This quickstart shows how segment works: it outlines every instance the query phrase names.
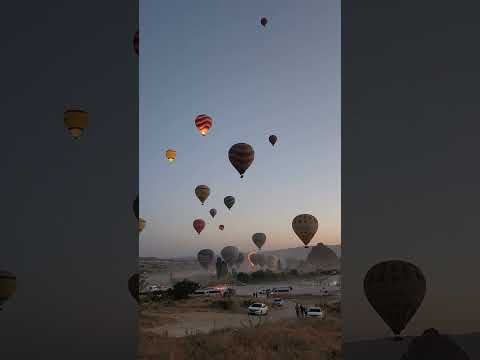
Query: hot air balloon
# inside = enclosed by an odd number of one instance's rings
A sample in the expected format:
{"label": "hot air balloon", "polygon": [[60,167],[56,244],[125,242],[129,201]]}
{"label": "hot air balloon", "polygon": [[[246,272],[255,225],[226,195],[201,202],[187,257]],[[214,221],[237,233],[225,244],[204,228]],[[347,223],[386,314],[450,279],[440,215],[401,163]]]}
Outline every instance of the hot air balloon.
{"label": "hot air balloon", "polygon": [[402,356],[401,360],[423,360],[427,359],[444,360],[469,360],[469,357],[465,351],[456,343],[453,340],[450,336],[440,334],[436,329],[426,329],[422,335],[413,339],[408,346],[408,351]]}
{"label": "hot air balloon", "polygon": [[213,124],[213,119],[209,116],[205,114],[200,114],[202,115],[198,115],[195,119],[195,124],[197,128],[202,136],[205,136]]}
{"label": "hot air balloon", "polygon": [[222,232],[224,229],[224,225],[219,225],[219,228]]}
{"label": "hot air balloon", "polygon": [[139,55],[139,31],[137,30],[134,35],[133,43],[134,49],[136,54]]}
{"label": "hot air balloon", "polygon": [[250,166],[254,160],[254,156],[255,154],[254,150],[251,145],[244,143],[237,143],[232,146],[229,150],[228,155],[230,161],[233,166],[239,173],[241,178],[243,178],[245,172]]}
{"label": "hot air balloon", "polygon": [[74,139],[78,139],[82,136],[84,131],[88,126],[88,113],[85,111],[77,109],[69,109],[64,112],[64,123],[70,134]]}
{"label": "hot air balloon", "polygon": [[197,197],[201,202],[202,206],[210,194],[210,189],[208,186],[204,185],[198,185],[195,189],[195,193]]}
{"label": "hot air balloon", "polygon": [[130,293],[135,300],[139,303],[139,275],[140,274],[136,273],[129,278],[128,282],[128,286]]}
{"label": "hot air balloon", "polygon": [[257,253],[255,259],[257,263],[257,265],[261,267],[262,268],[266,266],[266,257],[265,255],[261,253]]}
{"label": "hot air balloon", "polygon": [[217,210],[213,208],[212,207],[209,212],[212,217],[213,218],[214,218],[217,212]]}
{"label": "hot air balloon", "polygon": [[269,138],[269,142],[270,142],[273,147],[277,141],[277,136],[273,135],[270,135]]}
{"label": "hot air balloon", "polygon": [[15,292],[16,290],[16,277],[13,273],[6,271],[1,271],[0,269],[0,310],[2,310],[3,304],[8,301]]}
{"label": "hot air balloon", "polygon": [[260,22],[263,27],[265,27],[267,25],[268,21],[266,17],[262,17]]}
{"label": "hot air balloon", "polygon": [[176,156],[176,151],[172,149],[168,149],[166,152],[166,157],[169,162],[173,162],[175,160]]}
{"label": "hot air balloon", "polygon": [[395,334],[394,340],[401,340],[400,334],[421,305],[426,292],[426,281],[424,276],[420,269],[414,265],[405,261],[395,260],[391,260],[378,263],[370,268],[364,278],[364,291],[367,298],[372,307]]}
{"label": "hot air balloon", "polygon": [[201,219],[196,219],[195,221],[194,219],[193,226],[194,228],[197,232],[199,234],[202,232],[205,227],[205,221]]}
{"label": "hot air balloon", "polygon": [[266,241],[266,235],[263,233],[256,233],[252,235],[252,240],[259,250],[262,248]]}
{"label": "hot air balloon", "polygon": [[224,247],[221,251],[221,255],[223,259],[227,264],[230,268],[234,265],[238,258],[239,252],[238,248],[234,246],[226,246],[228,247]]}
{"label": "hot air balloon", "polygon": [[244,254],[240,252],[238,255],[237,259],[235,263],[235,264],[237,267],[237,268],[241,266],[241,265],[244,261],[245,260],[245,256]]}
{"label": "hot air balloon", "polygon": [[226,196],[224,199],[224,203],[229,210],[232,208],[235,203],[235,198],[232,196]]}
{"label": "hot air balloon", "polygon": [[254,252],[250,252],[247,256],[247,260],[249,263],[251,267],[253,267],[257,264],[256,261],[256,253]]}
{"label": "hot air balloon", "polygon": [[138,224],[138,230],[140,234],[144,229],[146,225],[146,221],[144,219],[140,218],[139,217]]}
{"label": "hot air balloon", "polygon": [[133,203],[133,211],[134,213],[136,218],[139,219],[139,196],[137,195]]}
{"label": "hot air balloon", "polygon": [[206,270],[213,264],[216,258],[216,256],[212,249],[203,249],[198,252],[197,257],[198,261],[202,267]]}
{"label": "hot air balloon", "polygon": [[308,244],[312,239],[316,233],[318,229],[318,221],[313,215],[307,214],[300,214],[295,217],[292,222],[292,228],[296,234],[304,244],[306,249]]}
{"label": "hot air balloon", "polygon": [[271,270],[276,270],[279,259],[277,256],[271,255],[267,255],[269,256],[266,256],[265,260],[267,267]]}

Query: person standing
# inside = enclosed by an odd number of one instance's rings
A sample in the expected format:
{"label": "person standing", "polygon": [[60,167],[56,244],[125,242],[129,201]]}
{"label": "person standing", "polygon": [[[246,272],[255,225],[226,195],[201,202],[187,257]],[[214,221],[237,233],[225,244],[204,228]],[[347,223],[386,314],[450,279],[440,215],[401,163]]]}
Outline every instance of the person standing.
{"label": "person standing", "polygon": [[302,303],[299,308],[300,310],[300,317],[303,318],[304,314],[304,308]]}
{"label": "person standing", "polygon": [[297,302],[295,306],[296,316],[298,320],[300,316],[299,311],[299,306]]}

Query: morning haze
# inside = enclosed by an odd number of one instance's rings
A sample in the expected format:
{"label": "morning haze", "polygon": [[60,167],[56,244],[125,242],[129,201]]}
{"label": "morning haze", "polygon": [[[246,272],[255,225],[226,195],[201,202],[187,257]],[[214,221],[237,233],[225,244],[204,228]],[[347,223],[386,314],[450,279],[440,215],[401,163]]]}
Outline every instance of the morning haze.
{"label": "morning haze", "polygon": [[[210,248],[216,251],[227,245],[236,245],[243,251],[255,250],[250,236],[257,231],[267,233],[266,250],[302,246],[291,227],[292,219],[299,213],[310,213],[319,219],[319,229],[311,243],[340,244],[340,22],[338,1],[313,1],[303,1],[301,8],[291,1],[235,2],[213,1],[203,3],[188,1],[169,3],[150,1],[141,2],[140,54],[140,215],[148,222],[140,237],[140,256],[174,257],[179,256],[195,256],[199,249]],[[227,158],[230,146],[239,142],[251,143],[255,151],[255,159],[242,180]],[[203,112],[213,117],[213,126],[204,138],[194,126],[194,118]],[[194,194],[195,187],[201,184],[209,185],[211,193],[203,207]],[[192,221],[197,218],[203,218],[207,224],[200,236],[193,230]],[[233,195],[237,201],[230,212],[223,203],[223,197]],[[170,148],[177,151],[176,161],[169,163],[165,157],[165,151]],[[265,29],[259,25],[260,16],[268,16],[269,22]],[[275,148],[267,141],[270,134],[279,136]],[[211,207],[219,211],[213,220],[208,212]],[[226,225],[223,232],[218,230],[219,223]]]}

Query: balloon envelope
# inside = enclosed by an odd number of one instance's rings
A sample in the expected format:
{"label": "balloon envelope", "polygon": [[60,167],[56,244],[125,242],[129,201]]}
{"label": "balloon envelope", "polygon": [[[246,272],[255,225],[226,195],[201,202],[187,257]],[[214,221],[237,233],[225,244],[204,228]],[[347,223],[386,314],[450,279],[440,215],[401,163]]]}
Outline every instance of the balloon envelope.
{"label": "balloon envelope", "polygon": [[264,26],[266,26],[268,22],[267,18],[263,17],[262,17],[260,22],[262,26],[266,27]]}
{"label": "balloon envelope", "polygon": [[228,154],[229,159],[233,167],[238,171],[242,179],[245,172],[250,166],[254,160],[255,152],[251,145],[244,143],[237,143],[230,148]]}
{"label": "balloon envelope", "polygon": [[200,114],[202,115],[198,115],[195,119],[195,125],[199,131],[202,136],[205,136],[209,130],[213,125],[213,119],[209,116],[205,114]]}
{"label": "balloon envelope", "polygon": [[235,203],[235,198],[232,196],[228,196],[224,198],[224,203],[229,210],[232,208]]}
{"label": "balloon envelope", "polygon": [[88,112],[78,109],[69,109],[64,112],[64,123],[71,136],[75,139],[79,138],[83,135],[84,131],[88,126],[89,119]]}
{"label": "balloon envelope", "polygon": [[217,213],[217,210],[215,209],[210,209],[210,210],[209,212],[212,217],[213,219]]}
{"label": "balloon envelope", "polygon": [[172,149],[168,149],[166,152],[166,157],[169,162],[173,162],[176,158],[176,151]]}
{"label": "balloon envelope", "polygon": [[197,197],[200,201],[202,205],[204,204],[210,193],[210,189],[208,186],[204,185],[198,185],[195,189],[195,193]]}
{"label": "balloon envelope", "polygon": [[139,31],[137,30],[134,35],[133,43],[135,52],[138,56],[139,54]]}
{"label": "balloon envelope", "polygon": [[139,219],[139,196],[137,195],[133,203],[133,211],[134,213],[136,218]]}
{"label": "balloon envelope", "polygon": [[266,241],[266,235],[263,233],[256,233],[252,235],[252,240],[259,250],[262,248]]}
{"label": "balloon envelope", "polygon": [[239,252],[238,248],[234,246],[226,246],[228,247],[224,247],[221,251],[221,255],[223,259],[227,264],[230,267],[234,265],[238,258]]}
{"label": "balloon envelope", "polygon": [[410,320],[415,314],[423,301],[426,291],[426,281],[424,275],[418,267],[408,262],[397,260],[391,260],[378,263],[370,268],[364,278],[364,292],[369,302],[373,308],[384,321],[397,336],[402,332]]}
{"label": "balloon envelope", "polygon": [[143,231],[146,225],[146,221],[144,219],[140,218],[138,221],[138,231],[141,232]]}
{"label": "balloon envelope", "polygon": [[140,274],[136,273],[129,278],[128,283],[128,287],[131,295],[137,302],[138,304],[139,300],[139,275]]}
{"label": "balloon envelope", "polygon": [[270,135],[269,140],[269,141],[272,145],[273,147],[277,141],[277,136],[273,135]]}
{"label": "balloon envelope", "polygon": [[223,231],[224,229],[224,225],[219,225],[219,229]]}
{"label": "balloon envelope", "polygon": [[198,252],[197,257],[198,261],[203,268],[207,270],[212,265],[216,259],[216,256],[213,250],[209,249],[203,249]]}
{"label": "balloon envelope", "polygon": [[0,310],[5,302],[9,300],[16,290],[16,277],[13,273],[6,271],[0,271]]}
{"label": "balloon envelope", "polygon": [[199,234],[202,232],[205,227],[205,221],[201,219],[196,219],[195,221],[194,219],[193,226],[194,228],[197,232]]}
{"label": "balloon envelope", "polygon": [[304,244],[306,248],[308,244],[312,239],[318,230],[318,221],[313,215],[307,214],[300,214],[295,217],[292,222],[292,227],[295,233],[300,239]]}

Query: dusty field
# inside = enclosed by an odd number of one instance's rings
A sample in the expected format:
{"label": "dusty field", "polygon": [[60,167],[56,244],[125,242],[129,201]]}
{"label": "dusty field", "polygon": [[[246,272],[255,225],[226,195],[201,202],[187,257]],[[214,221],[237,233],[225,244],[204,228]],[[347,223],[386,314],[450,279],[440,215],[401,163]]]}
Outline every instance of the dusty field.
{"label": "dusty field", "polygon": [[242,302],[252,298],[245,296],[232,297],[233,305],[228,311],[216,306],[215,302],[224,299],[199,297],[175,302],[175,306],[167,306],[157,303],[143,304],[140,313],[140,332],[139,359],[146,360],[157,360],[161,359],[176,360],[191,359],[195,360],[220,359],[233,359],[238,360],[255,358],[261,360],[274,359],[340,359],[339,352],[341,342],[340,309],[336,307],[327,307],[327,320],[306,319],[298,320],[294,308],[296,302],[308,305],[326,303],[325,298],[310,296],[298,296],[287,299],[284,307],[279,309],[272,308],[267,316],[248,316]]}

